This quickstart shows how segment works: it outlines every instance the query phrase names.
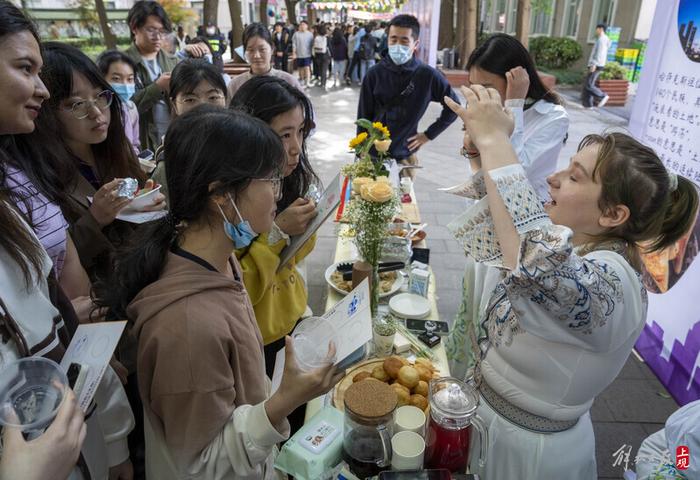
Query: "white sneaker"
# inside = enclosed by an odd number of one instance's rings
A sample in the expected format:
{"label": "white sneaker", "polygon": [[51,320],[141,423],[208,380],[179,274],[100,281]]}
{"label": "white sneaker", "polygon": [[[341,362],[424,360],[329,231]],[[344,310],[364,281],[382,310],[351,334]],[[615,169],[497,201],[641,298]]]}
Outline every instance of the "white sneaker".
{"label": "white sneaker", "polygon": [[597,106],[599,107],[603,107],[609,100],[609,95],[606,94],[599,102]]}

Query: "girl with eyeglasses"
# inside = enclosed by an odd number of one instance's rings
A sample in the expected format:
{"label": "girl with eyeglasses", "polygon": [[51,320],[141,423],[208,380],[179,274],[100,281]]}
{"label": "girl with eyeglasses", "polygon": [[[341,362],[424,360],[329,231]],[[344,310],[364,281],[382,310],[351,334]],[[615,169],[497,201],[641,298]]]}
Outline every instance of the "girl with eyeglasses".
{"label": "girl with eyeglasses", "polygon": [[[317,215],[315,202],[308,197],[311,188],[317,188],[320,182],[309,162],[306,147],[306,141],[312,126],[310,102],[305,94],[281,79],[263,76],[254,78],[245,83],[232,100],[230,108],[245,111],[267,123],[281,139],[286,153],[280,196],[277,201],[276,216],[270,233],[259,237],[249,247],[237,250],[236,254],[242,266],[244,284],[249,292],[263,338],[267,372],[271,377],[275,364],[276,354],[284,345],[284,339],[307,312],[308,293],[305,280],[299,269],[301,263],[313,250],[316,239],[315,235],[303,246],[291,261],[280,269],[280,254],[288,244],[291,237],[305,232],[309,222]],[[290,417],[293,433],[303,424],[304,412],[302,408]]]}
{"label": "girl with eyeglasses", "polygon": [[146,479],[198,478],[203,480],[277,478],[273,468],[277,444],[289,437],[288,414],[300,405],[328,391],[340,379],[332,363],[311,372],[302,372],[295,361],[293,341],[287,337],[285,365],[280,387],[271,395],[271,382],[265,374],[263,342],[243,279],[244,272],[234,253],[271,229],[276,211],[276,185],[287,159],[280,137],[262,121],[245,114],[204,104],[176,119],[166,133],[164,154],[172,200],[168,217],[148,224],[115,258],[112,278],[95,286],[96,302],[117,318],[128,318],[138,339],[138,382],[145,413],[146,451]]}
{"label": "girl with eyeglasses", "polygon": [[[176,66],[171,77],[169,96],[170,108],[174,117],[180,116],[202,104],[207,104],[221,107],[225,107],[227,102],[225,82],[218,68],[206,59],[186,59]],[[156,167],[152,174],[153,180],[158,184],[162,185],[161,191],[169,200],[169,193],[163,153],[164,148],[162,144],[155,152]]]}
{"label": "girl with eyeglasses", "polygon": [[[119,187],[122,179],[128,177],[137,179],[142,187],[146,180],[123,129],[121,101],[90,59],[77,48],[57,42],[46,42],[44,46],[44,66],[40,75],[51,95],[37,120],[37,128],[33,133],[21,139],[21,155],[19,160],[37,188],[60,207],[69,224],[69,232],[75,244],[81,261],[92,281],[105,274],[110,254],[134,226],[115,218],[131,201],[120,194]],[[165,207],[163,195],[156,193],[147,211],[160,210]]]}

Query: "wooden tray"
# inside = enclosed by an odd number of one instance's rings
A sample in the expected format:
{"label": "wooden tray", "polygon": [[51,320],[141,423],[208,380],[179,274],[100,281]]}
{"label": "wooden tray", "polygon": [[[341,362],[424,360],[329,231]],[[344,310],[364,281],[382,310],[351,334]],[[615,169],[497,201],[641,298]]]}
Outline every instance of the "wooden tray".
{"label": "wooden tray", "polygon": [[[333,406],[342,412],[344,409],[344,396],[349,386],[353,384],[352,378],[360,372],[370,372],[377,366],[383,364],[387,357],[383,357],[381,358],[373,358],[362,362],[348,369],[345,376],[334,388],[332,392],[331,402]],[[439,366],[433,360],[434,372],[433,378],[440,377],[440,371]]]}

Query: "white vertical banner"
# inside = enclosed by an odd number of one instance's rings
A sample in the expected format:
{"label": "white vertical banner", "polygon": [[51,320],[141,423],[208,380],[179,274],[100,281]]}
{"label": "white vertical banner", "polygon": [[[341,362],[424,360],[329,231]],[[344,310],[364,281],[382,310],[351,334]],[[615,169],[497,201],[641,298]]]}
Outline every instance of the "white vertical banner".
{"label": "white vertical banner", "polygon": [[438,38],[440,11],[440,0],[409,0],[402,7],[400,13],[413,15],[419,20],[421,30],[419,47],[417,53],[417,57],[423,62],[435,68],[437,59]]}
{"label": "white vertical banner", "polygon": [[[657,4],[629,127],[634,136],[655,150],[669,170],[692,180],[700,186],[700,37],[697,32],[700,21],[700,0],[665,0]],[[680,405],[700,398],[700,309],[697,304],[700,293],[700,261],[695,261],[700,249],[700,221],[696,220],[695,226],[677,243],[663,252],[643,256],[646,268],[645,283],[650,293],[647,323],[635,347]]]}

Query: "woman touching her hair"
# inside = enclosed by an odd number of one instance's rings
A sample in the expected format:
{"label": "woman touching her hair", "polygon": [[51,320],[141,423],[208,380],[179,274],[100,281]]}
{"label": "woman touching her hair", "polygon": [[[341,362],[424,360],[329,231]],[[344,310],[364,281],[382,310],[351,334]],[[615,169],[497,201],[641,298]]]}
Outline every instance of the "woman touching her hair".
{"label": "woman touching her hair", "polygon": [[483,397],[478,410],[490,433],[485,466],[472,465],[472,470],[487,480],[514,478],[530,479],[557,478],[564,471],[569,479],[596,479],[594,437],[589,411],[594,399],[618,376],[646,321],[647,297],[639,275],[639,246],[644,243],[650,251],[664,249],[686,233],[698,213],[698,192],[692,181],[668,172],[655,152],[622,132],[586,136],[567,168],[547,177],[549,200],[543,205],[509,141],[513,128],[513,115],[504,110],[498,90],[477,85],[461,88],[469,106],[465,109],[447,98],[446,103],[461,117],[466,127],[465,141],[473,142],[481,154],[469,193],[479,201],[448,226],[471,258],[498,273],[483,289],[491,294],[483,301],[474,298],[474,309],[479,312],[479,331],[453,332],[451,341],[458,349],[476,351],[477,363],[472,372],[459,371],[458,376],[472,376]]}

